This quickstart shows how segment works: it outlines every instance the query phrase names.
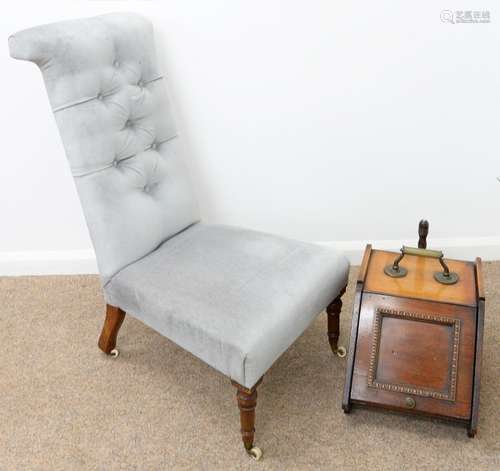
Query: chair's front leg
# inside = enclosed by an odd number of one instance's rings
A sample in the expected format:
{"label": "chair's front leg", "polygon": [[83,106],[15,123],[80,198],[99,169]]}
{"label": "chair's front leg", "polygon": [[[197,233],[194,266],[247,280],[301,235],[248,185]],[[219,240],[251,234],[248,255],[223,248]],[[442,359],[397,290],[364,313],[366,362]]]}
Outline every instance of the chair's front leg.
{"label": "chair's front leg", "polygon": [[106,317],[98,343],[99,348],[104,352],[115,357],[118,356],[119,352],[116,348],[117,336],[120,328],[126,315],[124,311],[117,307],[106,304]]}
{"label": "chair's front leg", "polygon": [[242,386],[234,381],[230,381],[237,389],[237,400],[240,413],[241,429],[241,433],[244,446],[249,455],[258,461],[262,456],[262,450],[253,446],[255,430],[255,410],[257,402],[257,386],[262,382],[262,377],[253,387],[249,389]]}
{"label": "chair's front leg", "polygon": [[341,296],[346,292],[346,287],[344,287],[339,294],[326,308],[328,325],[327,329],[329,342],[333,353],[337,355],[342,358],[346,356],[346,348],[342,346],[338,347],[338,342],[340,330],[340,314],[342,307],[342,303]]}

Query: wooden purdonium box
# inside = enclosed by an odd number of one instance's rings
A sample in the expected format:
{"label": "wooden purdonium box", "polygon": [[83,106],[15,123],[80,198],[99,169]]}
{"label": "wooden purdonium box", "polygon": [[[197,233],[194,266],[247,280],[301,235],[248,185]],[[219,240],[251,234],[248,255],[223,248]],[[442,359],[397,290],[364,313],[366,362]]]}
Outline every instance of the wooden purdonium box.
{"label": "wooden purdonium box", "polygon": [[356,286],[350,346],[342,407],[347,414],[353,405],[373,406],[449,419],[463,423],[471,437],[476,434],[478,419],[480,371],[485,302],[480,259],[470,262],[442,259],[442,252],[403,247],[400,254],[372,249],[370,245],[366,249]]}

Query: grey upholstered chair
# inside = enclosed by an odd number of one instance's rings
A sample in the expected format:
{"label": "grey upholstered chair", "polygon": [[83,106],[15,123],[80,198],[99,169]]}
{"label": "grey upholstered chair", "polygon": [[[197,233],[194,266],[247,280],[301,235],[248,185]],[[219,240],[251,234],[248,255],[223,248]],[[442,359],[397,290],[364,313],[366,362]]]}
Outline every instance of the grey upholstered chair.
{"label": "grey upholstered chair", "polygon": [[27,29],[9,37],[11,57],[35,62],[41,69],[50,101],[74,178],[96,253],[107,307],[106,317],[98,345],[106,354],[116,355],[117,334],[126,312],[131,314],[229,377],[237,390],[244,446],[252,456],[259,458],[262,452],[253,446],[256,397],[256,388],[267,369],[298,338],[321,311],[327,307],[329,340],[333,351],[343,356],[346,350],[338,347],[340,300],[347,282],[348,262],[340,253],[323,247],[243,229],[199,222],[197,206],[186,177],[164,80],[157,63],[152,26],[148,20],[134,14],[116,13],[92,18],[68,21]]}

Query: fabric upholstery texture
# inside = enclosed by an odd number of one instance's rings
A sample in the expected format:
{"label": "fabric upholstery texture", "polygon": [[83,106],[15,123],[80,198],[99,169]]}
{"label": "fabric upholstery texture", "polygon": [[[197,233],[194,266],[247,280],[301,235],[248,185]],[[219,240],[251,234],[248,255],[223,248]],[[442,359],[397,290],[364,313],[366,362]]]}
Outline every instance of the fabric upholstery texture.
{"label": "fabric upholstery texture", "polygon": [[75,181],[94,246],[107,302],[133,315],[242,385],[252,387],[271,365],[308,326],[313,319],[336,297],[347,282],[348,262],[342,255],[331,249],[248,230],[200,223],[197,208],[183,163],[164,79],[157,63],[152,26],[149,21],[135,14],[115,13],[92,18],[68,21],[37,27],[19,32],[8,39],[12,57],[35,62],[41,69],[51,104]]}
{"label": "fabric upholstery texture", "polygon": [[128,266],[115,275],[105,288],[108,303],[120,306],[201,359],[246,387],[251,387],[338,294],[347,283],[348,263],[344,256],[328,248],[244,229],[198,223],[162,244],[158,249],[139,261]]}
{"label": "fabric upholstery texture", "polygon": [[37,64],[42,72],[49,98],[75,181],[96,253],[100,271],[104,284],[118,270],[149,253],[170,237],[199,219],[197,208],[181,158],[176,131],[164,79],[157,62],[152,25],[147,19],[134,14],[115,13],[92,18],[73,20],[36,27],[19,32],[9,38],[10,53],[15,58],[32,61]]}

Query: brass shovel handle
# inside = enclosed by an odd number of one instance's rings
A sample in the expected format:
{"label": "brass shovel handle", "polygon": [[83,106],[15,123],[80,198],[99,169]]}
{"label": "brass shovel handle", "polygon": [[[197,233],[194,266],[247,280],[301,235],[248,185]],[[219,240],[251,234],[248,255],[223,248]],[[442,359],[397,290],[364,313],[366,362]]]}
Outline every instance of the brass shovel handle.
{"label": "brass shovel handle", "polygon": [[439,282],[443,284],[455,284],[459,279],[458,274],[450,272],[449,268],[444,261],[444,255],[442,251],[411,247],[404,246],[400,249],[401,253],[394,261],[392,265],[387,265],[384,270],[385,274],[391,277],[398,278],[406,276],[408,270],[400,265],[401,262],[405,255],[410,255],[419,256],[438,259],[443,269],[443,272],[436,272],[433,277]]}

